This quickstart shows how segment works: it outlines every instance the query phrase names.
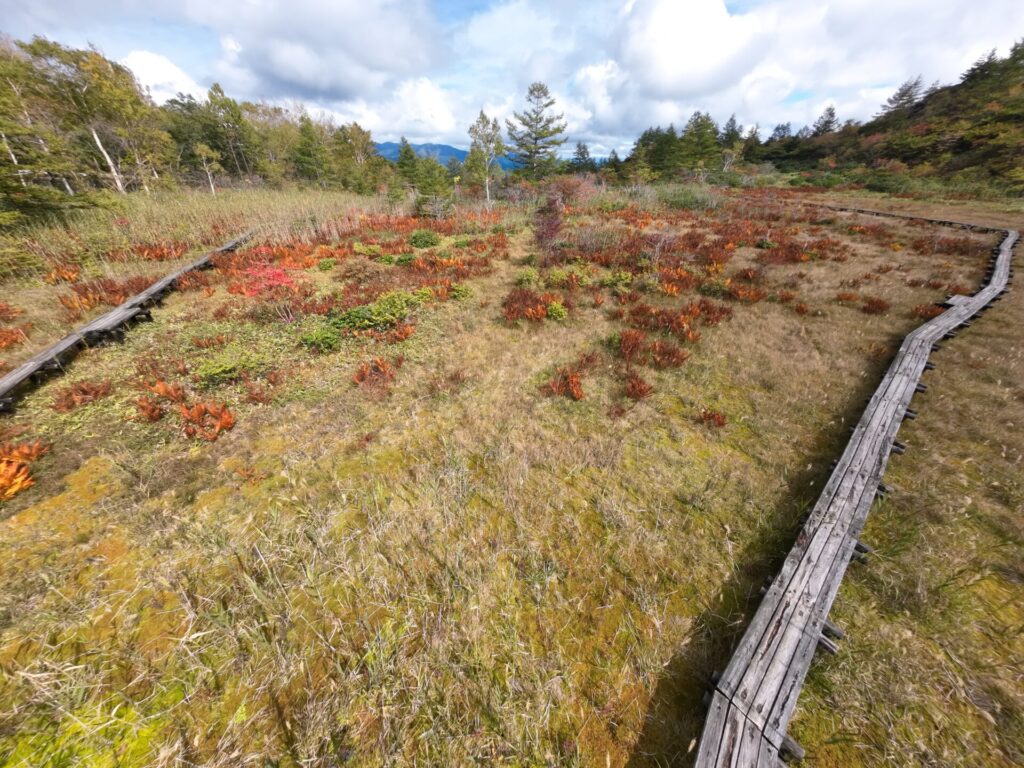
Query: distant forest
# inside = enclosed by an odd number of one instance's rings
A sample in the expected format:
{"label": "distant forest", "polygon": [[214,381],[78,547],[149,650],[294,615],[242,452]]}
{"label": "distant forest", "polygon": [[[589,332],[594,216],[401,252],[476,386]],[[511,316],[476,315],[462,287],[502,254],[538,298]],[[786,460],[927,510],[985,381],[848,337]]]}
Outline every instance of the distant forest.
{"label": "distant forest", "polygon": [[681,128],[650,128],[639,137],[628,156],[593,159],[586,144],[578,142],[570,159],[560,158],[566,128],[547,89],[535,82],[527,96],[528,109],[506,122],[507,142],[498,123],[482,113],[469,131],[470,151],[464,162],[452,157],[446,165],[416,155],[403,138],[396,163],[381,157],[369,132],[356,123],[339,125],[305,111],[232,99],[216,83],[202,100],[183,94],[158,107],[128,69],[93,50],[74,49],[38,37],[27,43],[0,39],[0,226],[13,226],[60,210],[96,204],[106,194],[181,186],[206,186],[213,195],[221,187],[312,185],[402,197],[411,190],[433,197],[449,195],[456,186],[500,195],[500,185],[562,173],[595,173],[612,183],[686,179],[739,185],[774,174],[790,174],[789,183],[856,184],[894,193],[926,183],[973,194],[1024,194],[1024,41],[1016,44],[1005,59],[992,53],[975,63],[955,85],[925,87],[920,78],[908,79],[869,122],[843,121],[830,106],[813,125],[796,130],[789,124],[778,125],[765,137],[758,127],[744,129],[733,117],[720,126],[709,114],[698,112]]}

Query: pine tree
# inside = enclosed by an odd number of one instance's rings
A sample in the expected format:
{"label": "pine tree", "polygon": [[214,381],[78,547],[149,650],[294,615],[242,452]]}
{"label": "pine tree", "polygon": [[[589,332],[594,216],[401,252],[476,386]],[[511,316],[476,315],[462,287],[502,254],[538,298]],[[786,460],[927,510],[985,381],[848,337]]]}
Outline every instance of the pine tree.
{"label": "pine tree", "polygon": [[562,114],[550,114],[548,110],[554,106],[555,101],[546,85],[536,81],[529,87],[527,95],[528,110],[514,113],[515,120],[506,120],[506,127],[515,151],[513,158],[521,167],[522,176],[535,181],[552,172],[557,165],[557,148],[567,141],[563,134],[567,127]]}
{"label": "pine tree", "polygon": [[577,142],[571,166],[576,173],[583,173],[596,171],[596,164],[590,155],[589,148],[584,142]]}
{"label": "pine tree", "polygon": [[739,125],[734,113],[723,126],[720,138],[720,142],[723,148],[730,148],[743,139],[743,126]]}
{"label": "pine tree", "polygon": [[396,163],[399,174],[404,181],[410,185],[415,186],[417,181],[418,157],[407,139],[403,136],[400,140],[400,144],[399,151]]}
{"label": "pine tree", "polygon": [[694,169],[699,167],[708,168],[718,164],[720,160],[721,149],[719,145],[719,133],[717,125],[710,114],[698,112],[693,113],[684,129],[679,142],[681,160],[684,167]]}
{"label": "pine tree", "polygon": [[886,102],[881,111],[882,115],[909,110],[920,100],[923,90],[923,80],[919,74],[916,78],[906,80]]}
{"label": "pine tree", "polygon": [[816,137],[835,132],[839,127],[839,123],[834,105],[828,105],[820,116],[815,122],[810,134]]}

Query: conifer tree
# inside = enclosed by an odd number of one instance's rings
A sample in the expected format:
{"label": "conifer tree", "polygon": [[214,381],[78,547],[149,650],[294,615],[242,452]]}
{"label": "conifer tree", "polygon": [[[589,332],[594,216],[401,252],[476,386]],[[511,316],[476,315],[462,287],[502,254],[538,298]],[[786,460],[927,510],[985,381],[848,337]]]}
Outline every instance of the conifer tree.
{"label": "conifer tree", "polygon": [[557,165],[557,149],[568,140],[563,134],[567,127],[562,114],[553,114],[549,112],[556,102],[543,82],[534,82],[528,89],[527,97],[528,107],[526,111],[514,113],[514,120],[506,120],[506,127],[515,151],[512,157],[521,168],[522,175],[531,180],[536,180],[552,172]]}

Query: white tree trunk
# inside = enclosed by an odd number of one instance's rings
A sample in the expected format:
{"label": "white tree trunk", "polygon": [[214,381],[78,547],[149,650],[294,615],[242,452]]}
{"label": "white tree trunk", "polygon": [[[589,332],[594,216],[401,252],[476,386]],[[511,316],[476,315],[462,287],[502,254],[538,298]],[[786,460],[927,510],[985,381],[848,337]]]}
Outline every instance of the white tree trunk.
{"label": "white tree trunk", "polygon": [[91,128],[91,133],[98,148],[106,162],[112,175],[117,189],[120,194],[126,194],[125,188],[121,174],[112,160],[102,143],[95,128]]}
{"label": "white tree trunk", "polygon": [[[0,139],[2,139],[4,146],[14,166],[18,166],[19,164],[17,158],[7,140],[5,133],[0,132]],[[27,187],[26,182],[20,169],[16,170],[16,172],[22,187]]]}
{"label": "white tree trunk", "polygon": [[210,189],[212,195],[216,197],[216,192],[215,187],[210,169],[208,164],[204,158],[203,163],[204,170],[207,176]]}

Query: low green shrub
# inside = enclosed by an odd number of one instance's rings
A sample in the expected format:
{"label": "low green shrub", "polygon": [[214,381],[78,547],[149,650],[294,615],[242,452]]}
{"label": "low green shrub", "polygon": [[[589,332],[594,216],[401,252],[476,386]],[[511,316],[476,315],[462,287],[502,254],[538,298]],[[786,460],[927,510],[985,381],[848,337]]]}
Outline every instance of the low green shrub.
{"label": "low green shrub", "polygon": [[336,266],[337,262],[336,258],[324,258],[319,261],[317,265],[318,270],[326,272],[331,271]]}
{"label": "low green shrub", "polygon": [[413,231],[409,238],[410,245],[416,248],[427,248],[435,246],[439,244],[441,240],[440,236],[434,231],[421,229]]}
{"label": "low green shrub", "polygon": [[342,342],[342,338],[338,330],[328,324],[324,323],[303,333],[299,338],[299,343],[306,348],[318,353],[325,353],[338,349]]}
{"label": "low green shrub", "polygon": [[330,321],[335,328],[354,330],[383,329],[389,328],[406,319],[412,310],[432,296],[429,287],[412,293],[401,291],[395,291],[384,294],[372,303],[352,308],[334,316]]}

